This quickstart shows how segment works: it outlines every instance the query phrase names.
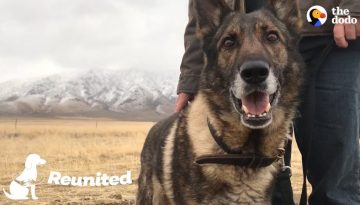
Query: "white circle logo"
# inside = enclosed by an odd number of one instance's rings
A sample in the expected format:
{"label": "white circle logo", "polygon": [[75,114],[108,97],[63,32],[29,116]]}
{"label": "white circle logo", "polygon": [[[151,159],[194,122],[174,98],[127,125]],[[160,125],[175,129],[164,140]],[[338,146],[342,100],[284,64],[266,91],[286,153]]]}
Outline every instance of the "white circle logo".
{"label": "white circle logo", "polygon": [[326,21],[328,16],[327,17],[327,12],[324,7],[316,5],[314,6],[312,6],[307,12],[307,21],[311,24],[316,27],[319,27],[323,25]]}

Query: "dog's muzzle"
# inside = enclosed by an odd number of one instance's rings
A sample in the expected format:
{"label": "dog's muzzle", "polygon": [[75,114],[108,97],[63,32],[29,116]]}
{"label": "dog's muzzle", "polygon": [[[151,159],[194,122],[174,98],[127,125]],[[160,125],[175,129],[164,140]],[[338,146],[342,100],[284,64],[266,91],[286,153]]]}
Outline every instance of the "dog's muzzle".
{"label": "dog's muzzle", "polygon": [[276,103],[279,96],[279,87],[276,79],[270,68],[269,64],[263,61],[247,61],[240,68],[239,74],[236,78],[233,85],[230,90],[231,101],[236,111],[241,114],[241,119],[243,124],[251,128],[256,129],[264,128],[270,124],[272,120],[272,108]]}

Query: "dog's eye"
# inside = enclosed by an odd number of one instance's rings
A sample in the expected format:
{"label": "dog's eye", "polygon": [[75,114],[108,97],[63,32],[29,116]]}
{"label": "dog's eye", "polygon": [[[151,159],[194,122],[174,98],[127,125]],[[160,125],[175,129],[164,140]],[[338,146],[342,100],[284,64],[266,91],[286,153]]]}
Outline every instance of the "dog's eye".
{"label": "dog's eye", "polygon": [[224,38],[223,43],[223,47],[225,48],[229,48],[233,47],[236,43],[236,41],[235,37],[231,36],[228,36]]}
{"label": "dog's eye", "polygon": [[279,40],[279,37],[277,33],[275,32],[271,32],[267,34],[266,39],[271,42],[274,42]]}

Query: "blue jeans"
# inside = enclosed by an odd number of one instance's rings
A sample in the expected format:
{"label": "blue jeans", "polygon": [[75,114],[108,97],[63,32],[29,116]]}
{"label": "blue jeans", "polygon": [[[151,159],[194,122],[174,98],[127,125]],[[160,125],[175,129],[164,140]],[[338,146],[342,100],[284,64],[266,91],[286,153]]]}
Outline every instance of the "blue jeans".
{"label": "blue jeans", "polygon": [[359,147],[360,125],[360,40],[351,42],[348,49],[341,49],[335,46],[331,46],[327,51],[326,57],[321,56],[326,46],[332,43],[332,37],[328,37],[306,37],[300,43],[300,50],[303,56],[307,66],[306,71],[306,78],[298,116],[295,121],[295,129],[296,139],[303,157],[307,160],[307,177],[312,186],[313,190],[309,198],[310,205],[360,205],[360,164]]}

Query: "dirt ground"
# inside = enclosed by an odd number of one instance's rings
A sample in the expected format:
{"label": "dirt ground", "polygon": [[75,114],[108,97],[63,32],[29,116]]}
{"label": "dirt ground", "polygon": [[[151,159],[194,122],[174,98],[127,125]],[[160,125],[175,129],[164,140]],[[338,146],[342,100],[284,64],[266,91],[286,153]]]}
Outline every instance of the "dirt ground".
{"label": "dirt ground", "polygon": [[[136,190],[136,179],[139,173],[140,161],[139,155],[148,130],[155,123],[149,122],[134,122],[116,121],[104,119],[0,119],[0,173],[0,204],[25,204],[25,201],[21,202],[15,202],[6,198],[2,189],[9,191],[9,183],[23,171],[26,156],[31,153],[38,153],[48,164],[38,168],[38,178],[36,184],[37,201],[27,200],[26,204],[119,204],[124,205],[133,204]],[[68,176],[96,176],[97,172],[105,173],[110,176],[120,176],[130,170],[132,174],[133,184],[102,187],[75,187],[46,184],[50,171],[56,171]],[[293,167],[293,174],[292,181],[296,200],[301,192],[302,181],[301,158],[296,146],[294,146],[292,163]]]}

